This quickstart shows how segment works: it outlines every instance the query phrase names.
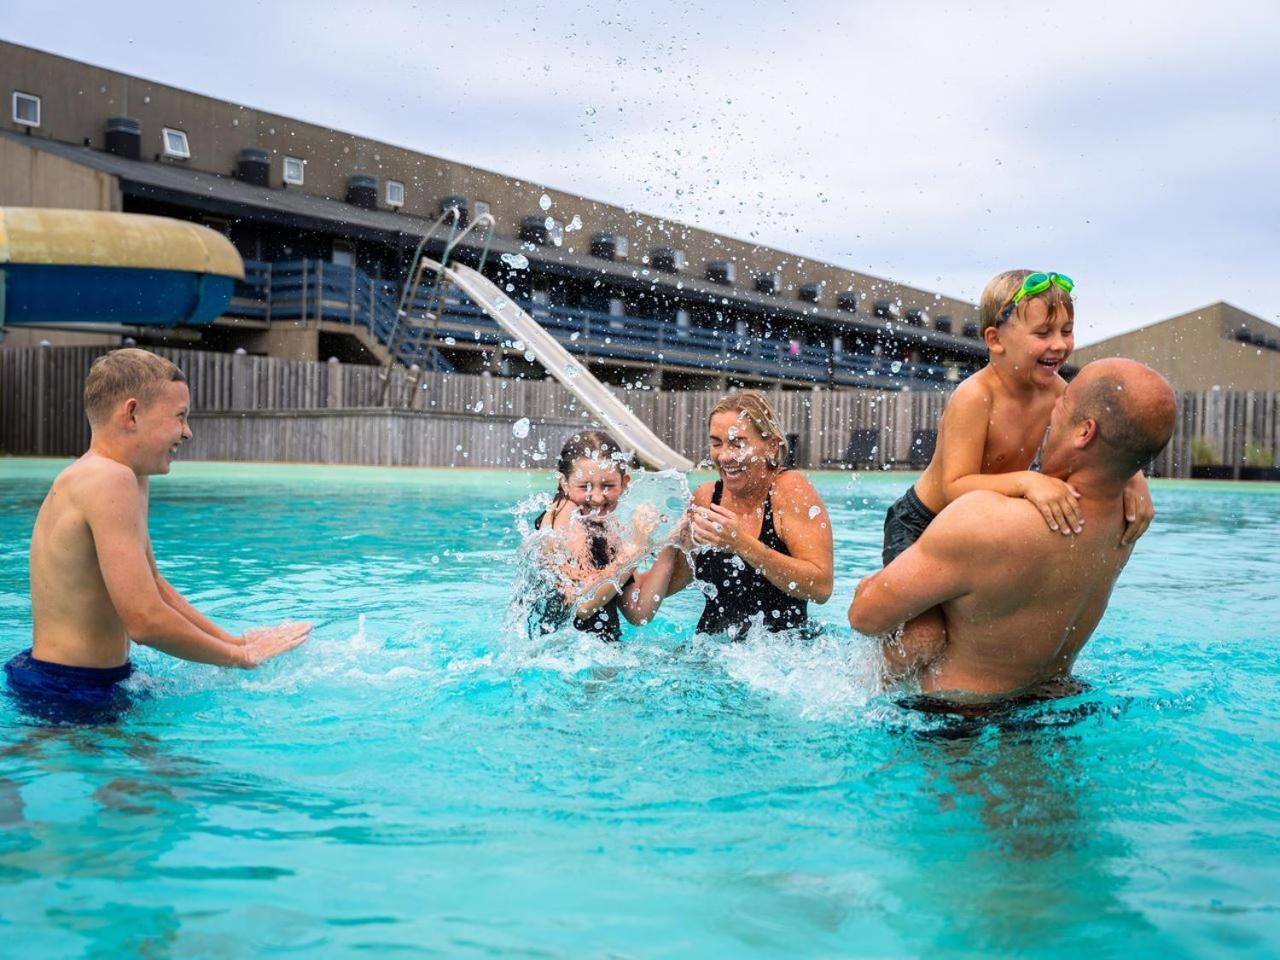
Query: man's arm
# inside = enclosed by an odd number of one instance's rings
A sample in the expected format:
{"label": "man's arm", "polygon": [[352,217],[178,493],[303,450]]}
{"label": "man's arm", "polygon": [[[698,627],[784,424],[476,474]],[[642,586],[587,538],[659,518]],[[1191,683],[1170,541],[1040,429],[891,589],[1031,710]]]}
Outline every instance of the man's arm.
{"label": "man's arm", "polygon": [[991,512],[1004,502],[1004,498],[988,492],[977,492],[965,496],[943,510],[927,528],[918,541],[882,570],[866,577],[859,583],[849,610],[849,624],[861,633],[872,636],[886,635],[923,612],[968,592],[972,586],[971,573],[992,540]]}
{"label": "man's arm", "polygon": [[183,659],[220,665],[245,667],[253,665],[243,647],[228,642],[198,626],[164,600],[149,561],[144,524],[136,480],[130,470],[105,470],[82,507],[93,536],[100,570],[112,602],[128,634],[134,641]]}

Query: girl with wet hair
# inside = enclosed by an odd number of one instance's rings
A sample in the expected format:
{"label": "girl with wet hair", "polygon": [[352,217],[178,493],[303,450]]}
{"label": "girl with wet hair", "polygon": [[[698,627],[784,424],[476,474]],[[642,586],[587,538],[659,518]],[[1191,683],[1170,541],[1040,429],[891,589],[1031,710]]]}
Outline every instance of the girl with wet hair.
{"label": "girl with wet hair", "polygon": [[707,602],[697,627],[700,633],[727,633],[739,640],[753,621],[759,620],[770,632],[806,626],[808,602],[825,603],[832,591],[834,560],[830,519],[818,493],[802,472],[786,467],[787,438],[765,393],[742,389],[726,396],[711,411],[708,426],[710,457],[720,478],[697,488],[685,532],[684,546],[692,550],[692,566],[681,552],[665,549],[651,570],[635,578],[638,585],[625,593],[651,599],[672,595],[697,580],[706,585]]}
{"label": "girl with wet hair", "polygon": [[[533,526],[540,531],[553,531],[558,535],[548,540],[549,562],[556,567],[558,583],[554,592],[535,604],[536,633],[550,633],[572,620],[575,628],[614,643],[621,638],[619,610],[633,622],[634,605],[621,600],[614,579],[625,565],[641,556],[642,547],[625,535],[610,519],[628,485],[631,459],[606,432],[591,430],[578,433],[566,440],[557,462],[558,478],[556,493],[548,509],[536,518]],[[643,530],[637,530],[637,539],[644,540]]]}

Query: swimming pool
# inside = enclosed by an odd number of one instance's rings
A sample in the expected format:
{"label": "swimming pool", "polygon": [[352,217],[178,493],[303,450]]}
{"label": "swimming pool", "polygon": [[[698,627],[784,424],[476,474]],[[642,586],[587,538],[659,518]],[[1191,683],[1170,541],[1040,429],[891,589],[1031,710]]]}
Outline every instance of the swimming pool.
{"label": "swimming pool", "polygon": [[[564,636],[523,644],[501,635],[517,539],[510,506],[551,484],[544,474],[184,464],[153,482],[152,537],[165,576],[230,629],[291,617],[313,618],[317,632],[306,647],[253,673],[226,672],[135,651],[148,697],[116,727],[53,730],[30,727],[0,698],[0,942],[22,956],[258,956],[269,953],[681,957],[1076,955],[1269,956],[1280,947],[1280,692],[1277,677],[1279,488],[1156,483],[1158,519],[1119,583],[1111,609],[1078,665],[1092,692],[963,738],[868,694],[868,657],[842,624],[856,577],[877,562],[884,509],[908,482],[903,475],[814,474],[836,524],[837,593],[818,615],[838,628],[808,645],[772,638],[732,646],[691,637],[700,599],[690,591],[665,607],[658,623],[614,646]],[[6,659],[30,640],[25,555],[36,510],[60,462],[0,460],[0,655]]]}

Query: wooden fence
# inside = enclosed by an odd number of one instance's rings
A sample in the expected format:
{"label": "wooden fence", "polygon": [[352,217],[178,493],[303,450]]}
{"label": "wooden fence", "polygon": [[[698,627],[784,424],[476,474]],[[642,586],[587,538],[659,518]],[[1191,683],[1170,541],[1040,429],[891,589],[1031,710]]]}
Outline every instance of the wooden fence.
{"label": "wooden fence", "polygon": [[[196,437],[185,453],[192,458],[438,465],[533,466],[538,441],[549,448],[590,417],[569,391],[556,382],[428,372],[417,383],[400,367],[393,371],[386,410],[382,408],[382,368],[175,349],[157,349],[184,369],[191,389]],[[927,461],[946,393],[816,389],[771,392],[780,420],[791,435],[797,466],[849,466],[875,469],[920,466]],[[0,351],[0,453],[69,456],[84,451],[89,440],[82,400],[83,377],[102,347],[49,347]],[[1174,439],[1152,466],[1156,476],[1189,476],[1194,452],[1230,467],[1266,455],[1272,464],[1280,443],[1280,394],[1215,392],[1182,394]],[[705,456],[705,431],[708,413],[721,394],[717,391],[616,390],[621,398],[671,446],[695,461]],[[530,443],[513,443],[512,427],[521,417],[530,420]]]}

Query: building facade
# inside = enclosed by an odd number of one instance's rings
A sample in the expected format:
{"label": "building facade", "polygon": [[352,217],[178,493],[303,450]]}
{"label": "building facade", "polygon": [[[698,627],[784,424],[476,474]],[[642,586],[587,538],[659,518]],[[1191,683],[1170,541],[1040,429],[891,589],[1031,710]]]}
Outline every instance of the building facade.
{"label": "building facade", "polygon": [[1083,347],[1074,354],[1073,361],[1077,366],[1106,357],[1125,357],[1143,362],[1163,374],[1178,391],[1280,391],[1280,327],[1226,303],[1219,302],[1160,322]]}
{"label": "building facade", "polygon": [[247,277],[226,315],[209,328],[165,334],[138,328],[135,339],[188,337],[201,347],[307,359],[387,361],[502,375],[540,376],[542,371],[462,297],[423,289],[398,313],[415,249],[434,227],[426,253],[439,256],[451,231],[475,224],[453,256],[482,269],[604,380],[666,387],[759,384],[941,388],[962,378],[986,359],[973,304],[478,168],[0,41],[0,87],[8,106],[0,130],[0,205],[64,206],[155,214],[197,221],[227,234],[246,261]]}

